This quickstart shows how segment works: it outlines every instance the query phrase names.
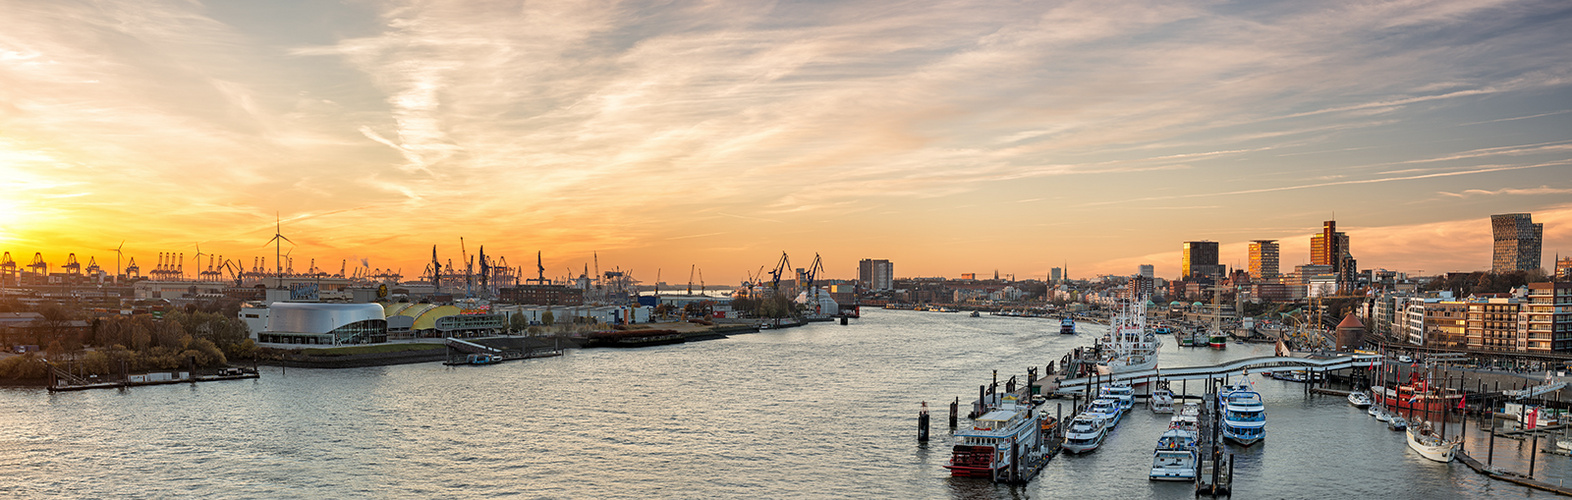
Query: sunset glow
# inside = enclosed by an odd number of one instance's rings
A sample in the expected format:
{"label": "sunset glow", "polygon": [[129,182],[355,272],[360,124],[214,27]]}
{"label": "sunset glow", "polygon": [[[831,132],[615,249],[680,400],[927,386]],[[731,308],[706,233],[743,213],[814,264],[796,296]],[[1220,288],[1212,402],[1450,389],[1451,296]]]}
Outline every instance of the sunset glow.
{"label": "sunset glow", "polygon": [[482,246],[533,276],[534,253],[543,252],[547,277],[580,271],[597,253],[601,268],[621,267],[645,282],[681,282],[694,264],[709,283],[734,284],[787,251],[799,267],[821,253],[831,277],[854,278],[858,258],[890,259],[898,276],[957,276],[964,272],[1039,277],[1066,263],[1075,278],[1134,273],[1138,264],[1155,264],[1160,277],[1176,276],[1182,240],[1219,240],[1223,263],[1243,267],[1248,239],[1282,239],[1284,270],[1309,260],[1309,236],[1335,216],[1361,267],[1430,273],[1490,269],[1490,214],[1527,211],[1544,224],[1544,262],[1572,250],[1572,4],[1554,1],[1314,2],[959,2],[938,4],[745,2],[651,4],[606,2],[0,2],[0,248],[24,265],[38,251],[55,266],[69,253],[112,267],[118,242],[145,267],[161,252],[218,254],[249,267],[253,257],[272,257],[275,216],[292,242],[296,270],[362,265],[418,275],[436,244],[444,262]]}

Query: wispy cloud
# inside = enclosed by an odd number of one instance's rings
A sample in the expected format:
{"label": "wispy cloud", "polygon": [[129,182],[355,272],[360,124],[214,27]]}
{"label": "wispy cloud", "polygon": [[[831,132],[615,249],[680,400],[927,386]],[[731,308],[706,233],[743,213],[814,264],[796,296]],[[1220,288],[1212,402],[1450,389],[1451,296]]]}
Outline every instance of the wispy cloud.
{"label": "wispy cloud", "polygon": [[1546,185],[1532,188],[1505,188],[1494,190],[1470,189],[1455,193],[1451,192],[1439,192],[1439,194],[1460,198],[1466,198],[1474,196],[1487,196],[1510,195],[1514,196],[1533,195],[1568,194],[1572,194],[1572,188],[1553,188]]}

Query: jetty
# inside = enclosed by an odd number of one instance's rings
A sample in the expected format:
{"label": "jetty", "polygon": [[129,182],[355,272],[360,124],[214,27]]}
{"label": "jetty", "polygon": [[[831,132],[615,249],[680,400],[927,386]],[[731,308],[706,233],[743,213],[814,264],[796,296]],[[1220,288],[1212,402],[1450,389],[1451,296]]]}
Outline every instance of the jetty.
{"label": "jetty", "polygon": [[1201,457],[1196,476],[1196,496],[1206,495],[1214,497],[1221,495],[1231,496],[1231,490],[1233,471],[1233,458],[1231,454],[1225,454],[1222,447],[1220,431],[1220,413],[1217,393],[1215,384],[1208,388],[1201,405],[1200,423],[1201,427],[1200,440],[1198,447]]}
{"label": "jetty", "polygon": [[1097,385],[1112,382],[1128,382],[1137,384],[1161,381],[1172,381],[1217,379],[1236,374],[1281,369],[1303,370],[1313,374],[1322,374],[1333,371],[1354,368],[1373,368],[1379,364],[1383,356],[1371,354],[1356,354],[1323,358],[1284,356],[1274,356],[1247,358],[1215,365],[1172,368],[1158,368],[1105,375],[1065,378],[1054,381],[1051,387],[1053,392],[1065,395],[1084,393]]}

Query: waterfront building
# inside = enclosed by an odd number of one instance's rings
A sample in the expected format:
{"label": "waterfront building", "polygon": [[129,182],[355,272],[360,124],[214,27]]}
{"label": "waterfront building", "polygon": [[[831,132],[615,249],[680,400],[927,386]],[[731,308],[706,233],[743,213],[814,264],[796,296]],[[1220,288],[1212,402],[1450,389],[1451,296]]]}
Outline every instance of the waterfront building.
{"label": "waterfront building", "polygon": [[1514,297],[1471,297],[1467,304],[1467,344],[1469,349],[1496,351],[1526,351],[1527,339],[1518,328],[1518,318],[1520,311],[1520,301]]}
{"label": "waterfront building", "polygon": [[1394,328],[1394,325],[1403,325],[1404,321],[1406,299],[1413,295],[1407,292],[1385,291],[1373,297],[1369,326],[1373,332],[1383,334],[1399,333],[1406,336],[1406,328]]}
{"label": "waterfront building", "polygon": [[556,285],[530,284],[500,289],[499,302],[513,304],[574,306],[584,304],[584,290],[563,285]]}
{"label": "waterfront building", "polygon": [[1492,272],[1528,271],[1540,268],[1543,223],[1532,223],[1531,214],[1525,213],[1491,215],[1491,223],[1494,243]]}
{"label": "waterfront building", "polygon": [[1572,282],[1544,282],[1527,284],[1527,294],[1519,314],[1519,326],[1524,332],[1527,352],[1559,352],[1572,351]]}
{"label": "waterfront building", "polygon": [[1190,241],[1182,244],[1181,278],[1200,276],[1217,276],[1222,274],[1218,261],[1218,243],[1211,241]]}
{"label": "waterfront building", "polygon": [[889,290],[893,288],[893,265],[890,261],[881,259],[864,259],[859,262],[859,279],[869,290],[878,291]]}
{"label": "waterfront building", "polygon": [[1249,245],[1249,260],[1248,271],[1253,279],[1258,282],[1272,283],[1280,277],[1279,255],[1280,251],[1277,240],[1254,240]]}
{"label": "waterfront building", "polygon": [[359,304],[304,302],[275,302],[268,307],[266,330],[255,333],[257,342],[283,344],[338,345],[385,342],[387,338],[387,324],[384,308],[378,304]]}

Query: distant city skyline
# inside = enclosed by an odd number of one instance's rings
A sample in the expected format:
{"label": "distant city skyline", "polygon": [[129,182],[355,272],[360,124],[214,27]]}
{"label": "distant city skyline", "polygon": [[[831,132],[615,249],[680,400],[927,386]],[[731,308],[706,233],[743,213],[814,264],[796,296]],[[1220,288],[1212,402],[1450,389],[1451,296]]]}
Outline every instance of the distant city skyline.
{"label": "distant city skyline", "polygon": [[1043,280],[1057,266],[1078,280],[1154,264],[1156,277],[1176,278],[1182,241],[1218,241],[1219,265],[1245,269],[1251,240],[1279,240],[1282,270],[1310,262],[1308,240],[1329,219],[1350,238],[1359,267],[1428,274],[1492,268],[1492,214],[1529,213],[1543,226],[1543,258],[1572,253],[1572,12],[1572,3],[1549,1],[1387,3],[961,2],[914,9],[882,2],[631,4],[465,2],[399,3],[280,1],[142,2],[129,6],[0,0],[0,248],[24,266],[36,251],[58,266],[69,252],[109,267],[118,243],[145,268],[161,252],[221,254],[232,259],[273,258],[274,217],[293,242],[297,271],[310,259],[333,271],[344,261],[419,275],[435,244],[445,263],[481,246],[531,275],[538,250],[551,277],[600,262],[649,283],[702,268],[708,282],[736,284],[787,252],[805,264],[818,252],[829,276],[850,280],[866,255],[900,263],[900,276],[954,276],[982,269]]}

